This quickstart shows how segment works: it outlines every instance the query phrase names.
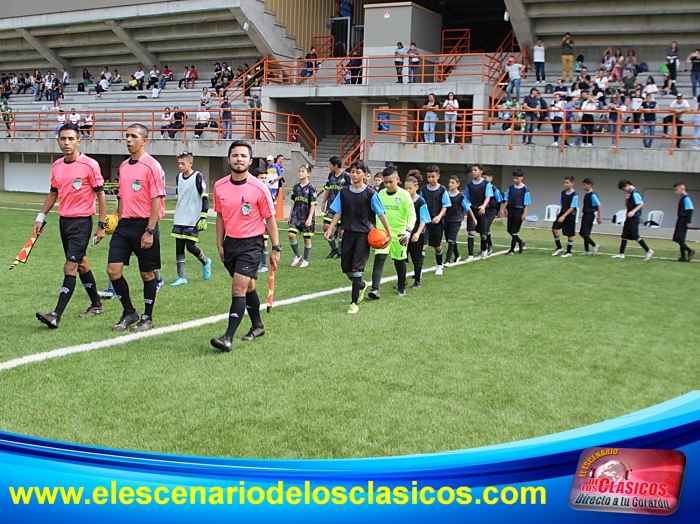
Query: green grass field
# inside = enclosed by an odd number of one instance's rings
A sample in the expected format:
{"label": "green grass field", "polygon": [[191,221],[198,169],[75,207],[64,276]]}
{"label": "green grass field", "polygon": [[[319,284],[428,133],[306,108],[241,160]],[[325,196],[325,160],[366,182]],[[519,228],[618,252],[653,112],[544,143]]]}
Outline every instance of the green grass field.
{"label": "green grass field", "polygon": [[[447,269],[442,277],[425,274],[422,288],[401,299],[392,294],[392,283],[384,284],[380,301],[361,303],[359,315],[346,315],[349,292],[278,307],[263,316],[268,334],[250,345],[237,340],[231,354],[218,354],[208,343],[226,329],[223,322],[0,371],[0,430],[103,446],[198,455],[299,458],[362,457],[435,452],[507,442],[570,429],[634,411],[699,388],[695,342],[700,336],[697,319],[700,297],[697,265],[672,262],[678,255],[675,245],[667,241],[649,241],[658,254],[649,263],[632,256],[621,262],[602,255],[564,260],[548,256],[552,248],[550,231],[523,230],[529,246],[524,255],[503,256]],[[61,285],[63,257],[57,229],[57,215],[53,214],[27,265],[0,272],[0,361],[113,337],[110,327],[120,317],[121,307],[117,300],[105,302],[106,315],[91,319],[76,318],[88,306],[87,295],[78,287],[57,331],[50,331],[33,317],[35,312],[53,309]],[[157,297],[154,318],[159,327],[224,313],[229,307],[230,280],[220,262],[215,262],[213,279],[203,283],[199,264],[188,258],[188,287],[164,287]],[[335,261],[325,260],[328,244],[317,234],[309,268],[289,268],[290,250],[287,246],[277,278],[278,301],[349,285]],[[5,228],[0,257],[8,266],[27,239],[42,196],[0,193],[0,218]],[[168,235],[171,223],[164,219],[162,256],[166,283],[175,279],[174,243]],[[99,287],[106,285],[107,243],[88,250]],[[135,305],[140,303],[141,287],[136,269],[126,271]],[[605,254],[615,254],[619,239],[597,235]],[[212,259],[215,253],[213,224],[200,243]],[[505,229],[500,224],[493,226],[496,244],[507,245]],[[639,255],[643,252],[631,244],[627,253]],[[267,289],[267,275],[260,276],[260,287]],[[245,318],[238,339],[250,326]],[[425,266],[435,265],[430,252]]]}

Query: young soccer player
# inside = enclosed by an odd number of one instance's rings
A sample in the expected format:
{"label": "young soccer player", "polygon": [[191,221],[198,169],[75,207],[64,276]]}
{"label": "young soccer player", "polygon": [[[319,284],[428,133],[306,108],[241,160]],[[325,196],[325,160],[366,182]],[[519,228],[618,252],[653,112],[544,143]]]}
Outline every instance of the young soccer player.
{"label": "young soccer player", "polygon": [[[329,227],[334,215],[331,206],[342,188],[349,187],[351,183],[351,179],[349,174],[342,169],[342,159],[338,156],[334,156],[329,159],[328,166],[330,170],[327,180],[323,188],[324,195],[321,207],[321,211],[325,213],[324,220],[324,236]],[[334,237],[326,237],[332,250],[326,258],[340,258],[342,253],[343,230],[339,225]]]}
{"label": "young soccer player", "polygon": [[490,256],[493,250],[493,245],[491,237],[491,227],[495,219],[500,213],[503,201],[503,197],[500,191],[493,183],[493,174],[491,170],[484,171],[483,177],[492,185],[493,196],[490,200],[486,209],[487,231],[487,251]]}
{"label": "young soccer player", "polygon": [[628,240],[636,240],[646,253],[645,260],[651,259],[654,253],[648,246],[639,234],[639,225],[644,204],[641,194],[636,189],[628,179],[621,179],[618,184],[618,188],[626,193],[626,201],[627,217],[623,226],[622,238],[619,253],[611,258],[621,259],[625,259],[625,251]]}
{"label": "young soccer player", "polygon": [[350,174],[352,185],[341,189],[331,205],[333,217],[324,235],[326,239],[330,240],[334,228],[343,217],[346,217],[343,223],[345,246],[341,258],[341,269],[352,282],[351,304],[348,310],[348,314],[356,314],[359,310],[358,304],[362,301],[367,284],[361,278],[371,251],[367,239],[367,234],[375,227],[377,216],[388,235],[388,246],[391,241],[391,229],[386,217],[384,208],[376,192],[372,190],[364,183],[365,175],[369,173],[369,169],[364,162],[357,160],[351,164]]}
{"label": "young soccer player", "polygon": [[493,189],[491,184],[487,180],[483,178],[484,168],[479,164],[474,164],[471,169],[473,177],[466,185],[465,190],[465,196],[471,203],[473,215],[476,219],[467,221],[469,260],[472,260],[474,255],[474,239],[477,232],[479,233],[481,239],[480,248],[480,256],[482,259],[488,256],[487,248],[488,244],[487,240],[488,222],[486,211],[490,202],[493,197]]}
{"label": "young soccer player", "polygon": [[204,178],[201,172],[193,170],[193,154],[187,151],[180,154],[177,159],[180,172],[176,178],[176,194],[178,198],[174,215],[174,224],[171,236],[176,239],[176,261],[178,277],[170,286],[178,286],[188,284],[186,276],[186,262],[185,249],[197,258],[202,265],[203,279],[207,280],[211,278],[211,268],[212,262],[197,245],[199,232],[206,230],[209,201]]}
{"label": "young soccer player", "polygon": [[79,317],[86,318],[105,313],[98,295],[94,276],[91,272],[86,254],[87,248],[93,236],[92,230],[96,196],[98,201],[99,219],[94,236],[99,243],[105,236],[106,198],[104,192],[104,184],[99,165],[96,161],[79,152],[79,148],[81,141],[79,128],[73,122],[62,126],[58,133],[58,143],[65,156],[53,163],[51,172],[50,185],[51,189],[36,219],[33,230],[35,236],[39,234],[47,215],[58,200],[59,228],[65,256],[65,262],[63,267],[64,279],[56,308],[50,313],[36,313],[36,318],[51,329],[58,328],[62,315],[74,292],[77,273],[91,301],[91,305]]}
{"label": "young soccer player", "polygon": [[[299,166],[298,171],[300,182],[294,185],[291,198],[292,204],[288,221],[289,229],[288,235],[294,256],[291,266],[295,267],[300,264],[300,268],[309,266],[309,260],[315,228],[315,211],[317,203],[317,196],[315,186],[308,181],[312,167],[304,164]],[[304,254],[302,258],[299,250],[297,237],[301,232],[304,242]]]}
{"label": "young soccer player", "polygon": [[454,253],[454,263],[459,262],[460,258],[457,246],[457,236],[463,222],[466,210],[471,220],[475,220],[474,216],[471,210],[471,204],[464,194],[459,191],[460,180],[457,175],[452,175],[449,180],[448,185],[448,194],[451,202],[451,206],[447,208],[444,218],[445,237],[448,244],[447,253],[445,257],[444,267],[449,267],[451,258]]}
{"label": "young soccer player", "polygon": [[384,177],[383,172],[380,172],[375,174],[374,179],[374,188],[376,192],[380,192],[385,186],[384,181]]}
{"label": "young soccer player", "polygon": [[425,200],[418,194],[420,181],[422,180],[422,176],[418,170],[411,170],[405,181],[405,188],[411,196],[416,216],[416,222],[411,233],[411,239],[408,245],[408,250],[414,269],[414,282],[412,289],[419,289],[422,287],[421,278],[424,254],[423,247],[425,244],[424,234],[426,225],[432,222],[430,216]]}
{"label": "young soccer player", "polygon": [[427,241],[429,246],[435,248],[436,264],[435,275],[443,275],[443,249],[441,244],[443,235],[443,219],[451,203],[447,190],[443,185],[439,184],[440,170],[437,165],[430,165],[427,169],[427,174],[428,184],[422,188],[420,195],[425,201],[432,221],[427,225]]}
{"label": "young soccer player", "polygon": [[[269,244],[268,246],[269,237],[268,233],[267,226],[265,226],[265,232],[263,236],[263,252],[264,256],[260,266],[257,273],[264,273],[270,270],[266,264],[267,255],[269,254]],[[267,170],[258,167],[253,170],[253,176],[262,182],[264,182],[266,187],[272,196],[272,193],[266,182],[267,178]],[[273,203],[275,203],[274,196],[273,198]]]}
{"label": "young soccer player", "polygon": [[678,206],[677,219],[673,237],[673,241],[679,244],[681,253],[681,257],[677,261],[684,262],[691,262],[696,252],[687,246],[686,241],[687,230],[691,226],[694,207],[692,200],[686,191],[685,185],[682,181],[674,184],[674,192],[681,197]]}
{"label": "young soccer player", "polygon": [[[107,271],[115,291],[120,298],[123,308],[123,313],[119,321],[111,330],[122,331],[137,323],[131,330],[144,331],[154,328],[152,316],[156,295],[156,278],[153,270],[160,269],[161,264],[158,222],[165,215],[165,188],[163,182],[163,170],[160,164],[144,150],[148,139],[148,129],[140,124],[135,124],[126,129],[126,142],[130,157],[119,166],[119,201],[117,211],[120,220],[110,242]],[[136,255],[142,280],[145,308],[144,313],[140,318],[132,304],[128,284],[123,275],[123,266],[129,264],[132,252]]]}
{"label": "young soccer player", "polygon": [[574,188],[575,184],[575,180],[573,176],[568,176],[564,178],[564,189],[561,193],[560,198],[560,211],[552,226],[552,232],[556,246],[556,250],[552,254],[552,256],[557,256],[563,252],[560,236],[560,232],[567,237],[567,251],[561,258],[568,258],[572,256],[572,251],[575,232],[576,216],[578,204],[578,196]]}
{"label": "young soccer player", "polygon": [[505,212],[507,219],[507,230],[509,235],[511,235],[511,243],[510,248],[506,255],[514,255],[514,250],[517,243],[519,248],[519,254],[523,252],[526,242],[520,238],[519,233],[523,222],[526,218],[528,209],[531,204],[531,199],[529,191],[527,187],[523,182],[524,175],[522,169],[515,169],[513,173],[513,183],[506,191],[504,198],[505,206]]}
{"label": "young soccer player", "polygon": [[[586,192],[584,197],[581,221],[581,226],[579,234],[584,240],[584,251],[579,255],[591,255],[595,256],[599,252],[600,246],[592,240],[591,235],[596,213],[597,211],[597,223],[602,225],[602,205],[597,195],[593,190],[593,179],[587,178],[582,181],[583,188]],[[593,247],[593,252],[589,251],[589,247]]]}
{"label": "young soccer player", "polygon": [[[372,288],[367,297],[371,299],[380,299],[379,287],[382,276],[384,265],[389,255],[394,262],[398,279],[397,290],[400,297],[406,296],[407,248],[416,222],[416,214],[411,195],[404,189],[398,187],[399,175],[396,166],[390,165],[383,170],[383,182],[384,188],[377,193],[385,211],[385,217],[391,228],[392,241],[389,245],[382,249],[375,250],[372,278]],[[378,217],[378,225],[382,217]]]}

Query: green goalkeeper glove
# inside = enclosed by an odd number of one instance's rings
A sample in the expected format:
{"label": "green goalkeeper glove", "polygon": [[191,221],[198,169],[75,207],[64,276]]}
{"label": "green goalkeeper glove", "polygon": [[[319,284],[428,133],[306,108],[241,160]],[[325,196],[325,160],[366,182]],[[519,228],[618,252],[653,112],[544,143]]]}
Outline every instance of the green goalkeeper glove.
{"label": "green goalkeeper glove", "polygon": [[197,227],[198,231],[205,231],[207,228],[207,213],[202,212],[204,213],[201,213],[200,218],[197,224]]}

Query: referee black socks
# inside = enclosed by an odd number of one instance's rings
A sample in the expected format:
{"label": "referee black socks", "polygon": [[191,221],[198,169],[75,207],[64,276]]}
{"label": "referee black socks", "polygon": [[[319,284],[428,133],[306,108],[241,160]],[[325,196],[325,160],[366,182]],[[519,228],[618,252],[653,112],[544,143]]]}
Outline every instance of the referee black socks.
{"label": "referee black socks", "polygon": [[85,273],[81,273],[79,276],[82,284],[86,291],[91,301],[91,305],[97,307],[101,306],[101,301],[97,291],[96,281],[93,274],[90,270]]}
{"label": "referee black socks", "polygon": [[114,289],[115,293],[119,298],[122,304],[125,316],[126,315],[134,314],[135,310],[131,301],[128,283],[123,276],[116,280],[112,280],[112,285]]}
{"label": "referee black socks", "polygon": [[246,297],[233,297],[231,304],[228,321],[228,327],[224,336],[232,340],[240,324],[246,309]]}
{"label": "referee black socks", "polygon": [[260,312],[260,302],[258,294],[256,290],[247,293],[245,298],[246,302],[246,310],[250,318],[253,327],[263,327]]}
{"label": "referee black socks", "polygon": [[155,278],[151,280],[143,282],[143,289],[145,309],[144,313],[148,318],[152,318],[153,309],[156,297],[157,289],[157,281]]}
{"label": "referee black socks", "polygon": [[56,307],[54,311],[58,317],[60,319],[65,309],[71,298],[75,288],[76,282],[76,276],[72,275],[64,275],[63,285],[60,292],[58,302]]}

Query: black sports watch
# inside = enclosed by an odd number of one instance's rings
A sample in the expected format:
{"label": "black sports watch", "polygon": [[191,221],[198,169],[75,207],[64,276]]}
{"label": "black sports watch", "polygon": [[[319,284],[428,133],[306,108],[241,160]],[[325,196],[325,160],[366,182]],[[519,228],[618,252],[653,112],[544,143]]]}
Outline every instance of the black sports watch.
{"label": "black sports watch", "polygon": [[147,228],[149,227],[145,228],[145,232],[150,233],[148,234],[154,235],[156,231],[156,229],[154,228]]}
{"label": "black sports watch", "polygon": [[272,246],[272,250],[279,252],[283,251],[282,250],[282,246],[279,244]]}
{"label": "black sports watch", "polygon": [[100,221],[98,221],[98,228],[105,230],[107,226],[106,222]]}

